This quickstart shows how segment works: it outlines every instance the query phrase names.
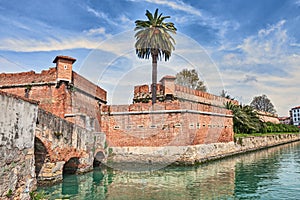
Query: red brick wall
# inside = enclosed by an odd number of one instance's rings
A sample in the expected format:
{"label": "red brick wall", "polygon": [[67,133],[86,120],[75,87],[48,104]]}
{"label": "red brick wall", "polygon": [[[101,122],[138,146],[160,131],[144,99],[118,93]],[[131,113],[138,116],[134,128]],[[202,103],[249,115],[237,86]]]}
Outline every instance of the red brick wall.
{"label": "red brick wall", "polygon": [[[50,85],[36,86],[32,86],[29,90],[28,98],[34,100],[39,101],[39,107],[60,117],[63,118],[66,111],[71,103],[71,96],[70,92],[65,84],[63,84],[58,88],[56,88],[54,84],[52,85],[48,84]],[[2,90],[8,93],[9,93],[24,97],[25,95],[25,91],[26,87],[18,87],[14,88],[10,88],[0,89]]]}
{"label": "red brick wall", "polygon": [[201,102],[206,103],[213,105],[220,106],[224,106],[225,103],[229,101],[233,103],[234,104],[238,105],[238,101],[229,99],[215,95],[209,93],[196,90],[186,87],[179,85],[175,85],[175,94],[177,97],[187,99]]}
{"label": "red brick wall", "polygon": [[135,86],[134,89],[134,93],[135,95],[139,93],[149,93],[149,86],[147,85],[137,85],[139,86]]}
{"label": "red brick wall", "polygon": [[[176,97],[180,99],[193,101],[216,106],[224,107],[227,101],[237,105],[238,105],[238,101],[222,97],[205,92],[200,91],[179,85],[174,84],[174,80],[169,81],[168,79],[166,80],[162,83],[166,85],[157,84],[157,94],[172,94]],[[150,94],[149,87],[148,85],[140,85],[134,87],[134,97],[142,97],[139,95],[144,94]]]}
{"label": "red brick wall", "polygon": [[34,71],[18,73],[13,73],[9,74],[1,73],[0,76],[0,86],[18,84],[35,83],[48,82],[52,82],[56,81],[56,68],[51,68],[48,70],[44,70],[40,73],[35,73]]}
{"label": "red brick wall", "polygon": [[[96,131],[100,131],[100,124],[99,126],[100,120],[100,106],[98,102],[98,101],[75,90],[72,95],[72,105],[71,110],[69,113],[79,114],[81,113],[85,115],[86,116],[77,116],[73,119],[73,123],[74,123],[82,127],[91,126],[92,124],[96,127],[95,128]],[[88,117],[89,119],[86,118]]]}
{"label": "red brick wall", "polygon": [[94,96],[95,96],[104,101],[106,101],[106,95],[107,95],[106,91],[101,88],[98,86],[89,81],[83,77],[79,75],[75,72],[73,72],[73,82],[74,86],[79,88],[80,89]]}
{"label": "red brick wall", "polygon": [[[25,90],[28,90],[28,98],[36,100],[40,102],[39,107],[53,114],[62,118],[65,118],[65,114],[76,114],[72,117],[67,117],[66,119],[81,126],[85,127],[86,122],[92,123],[90,119],[94,119],[93,125],[96,125],[96,131],[100,131],[100,108],[99,101],[95,97],[95,96],[103,101],[106,101],[106,91],[74,72],[73,73],[73,83],[75,87],[73,88],[66,83],[62,82],[57,85],[57,73],[56,68],[50,68],[49,70],[45,70],[40,73],[30,72],[11,74],[0,74],[0,86],[8,86],[6,87],[2,87],[0,90],[20,96],[25,97]],[[33,85],[38,83],[41,85]],[[76,115],[81,114],[83,115]]]}
{"label": "red brick wall", "polygon": [[[133,111],[147,111],[152,110],[151,104],[139,103],[138,103],[127,106],[104,106],[102,110],[102,131],[106,133],[107,139],[109,146],[179,146],[200,144],[220,142],[226,142],[233,141],[232,118],[227,117],[190,113],[176,113],[176,112],[157,114],[146,114],[124,115],[109,115],[107,113]],[[231,114],[231,111],[222,108],[192,103],[187,103],[174,102],[170,103],[156,103],[154,110],[195,110],[223,114]],[[151,127],[151,125],[155,125],[155,127]]]}

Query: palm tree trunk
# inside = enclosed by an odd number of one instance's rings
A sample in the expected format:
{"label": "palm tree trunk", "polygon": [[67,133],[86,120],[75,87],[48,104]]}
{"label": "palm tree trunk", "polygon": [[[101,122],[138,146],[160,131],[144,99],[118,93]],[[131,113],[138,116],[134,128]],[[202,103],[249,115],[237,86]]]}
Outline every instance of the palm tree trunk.
{"label": "palm tree trunk", "polygon": [[157,88],[157,58],[158,56],[155,52],[152,56],[152,89],[151,87],[152,95],[152,104],[153,106],[156,102]]}

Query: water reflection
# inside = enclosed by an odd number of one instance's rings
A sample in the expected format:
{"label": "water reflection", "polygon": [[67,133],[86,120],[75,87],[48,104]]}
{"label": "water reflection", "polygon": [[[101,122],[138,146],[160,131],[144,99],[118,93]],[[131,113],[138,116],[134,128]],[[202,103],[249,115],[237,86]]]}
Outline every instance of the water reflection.
{"label": "water reflection", "polygon": [[261,199],[276,199],[296,196],[300,194],[299,187],[300,189],[300,142],[298,142],[251,153],[240,155],[198,166],[190,167],[169,167],[158,171],[140,172],[126,172],[109,169],[97,169],[90,173],[77,176],[71,175],[61,184],[46,188],[40,188],[40,190],[45,190],[49,195],[49,199],[65,198],[74,199],[158,199]]}
{"label": "water reflection", "polygon": [[77,195],[78,193],[78,184],[79,186],[78,181],[78,176],[76,176],[66,175],[65,177],[64,175],[64,180],[62,184],[62,194],[65,195]]}

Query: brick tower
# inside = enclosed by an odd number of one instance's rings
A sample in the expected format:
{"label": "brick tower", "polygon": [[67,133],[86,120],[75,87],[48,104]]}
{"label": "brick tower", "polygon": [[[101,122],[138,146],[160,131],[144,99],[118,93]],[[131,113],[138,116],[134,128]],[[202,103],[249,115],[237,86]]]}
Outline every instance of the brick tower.
{"label": "brick tower", "polygon": [[71,57],[65,56],[63,56],[59,55],[61,56],[56,56],[56,57],[53,62],[54,63],[56,63],[57,73],[57,82],[64,81],[71,83],[72,79],[72,64],[77,60]]}

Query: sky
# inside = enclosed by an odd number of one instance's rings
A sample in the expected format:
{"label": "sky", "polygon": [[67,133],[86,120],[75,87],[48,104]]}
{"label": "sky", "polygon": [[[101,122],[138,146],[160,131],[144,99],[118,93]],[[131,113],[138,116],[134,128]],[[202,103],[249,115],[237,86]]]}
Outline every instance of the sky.
{"label": "sky", "polygon": [[50,0],[30,0],[24,1],[18,0],[0,0],[0,73],[7,73],[33,70],[37,72],[55,66],[52,62],[56,55],[67,55],[77,59],[73,67],[75,71],[86,77],[108,91],[108,104],[122,104],[131,102],[133,95],[133,86],[151,82],[151,61],[136,58],[134,47],[134,21],[138,19],[146,20],[145,11],[154,12],[157,7],[159,12],[172,17],[166,21],[174,22],[177,29],[177,34],[172,36],[176,39],[175,50],[168,62],[158,61],[158,78],[167,75],[174,75],[185,68],[196,69],[200,77],[204,82],[211,93],[219,95],[223,89],[243,104],[249,104],[255,96],[265,94],[274,105],[279,116],[288,116],[291,108],[300,105],[300,88],[298,84],[300,75],[300,0],[172,0]]}

